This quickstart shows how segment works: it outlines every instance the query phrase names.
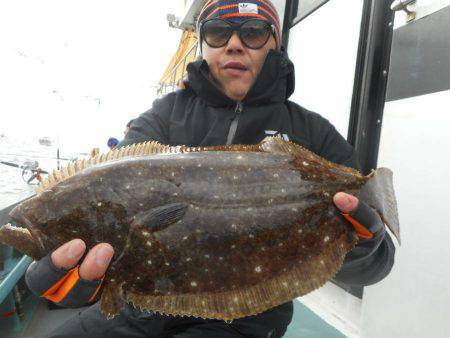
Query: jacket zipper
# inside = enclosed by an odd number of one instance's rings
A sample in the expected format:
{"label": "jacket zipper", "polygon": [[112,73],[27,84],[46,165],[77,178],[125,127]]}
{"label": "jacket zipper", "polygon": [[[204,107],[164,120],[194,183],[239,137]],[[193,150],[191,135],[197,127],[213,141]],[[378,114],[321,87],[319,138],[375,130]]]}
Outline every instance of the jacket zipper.
{"label": "jacket zipper", "polygon": [[235,115],[231,122],[227,138],[226,146],[232,144],[233,140],[235,136],[240,116],[241,116],[243,109],[243,107],[242,102],[238,101],[236,105],[235,110]]}

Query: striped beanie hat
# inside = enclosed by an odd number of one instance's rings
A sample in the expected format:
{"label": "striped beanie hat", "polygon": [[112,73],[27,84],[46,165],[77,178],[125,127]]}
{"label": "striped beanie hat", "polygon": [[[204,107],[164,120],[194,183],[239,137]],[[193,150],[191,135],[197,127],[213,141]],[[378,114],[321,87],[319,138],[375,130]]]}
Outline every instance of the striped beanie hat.
{"label": "striped beanie hat", "polygon": [[239,22],[253,18],[258,18],[267,21],[275,26],[275,34],[276,48],[279,50],[281,46],[280,27],[280,22],[276,8],[270,0],[207,0],[200,13],[197,20],[197,27],[199,27],[202,22],[209,19],[216,18],[226,19],[235,22]]}

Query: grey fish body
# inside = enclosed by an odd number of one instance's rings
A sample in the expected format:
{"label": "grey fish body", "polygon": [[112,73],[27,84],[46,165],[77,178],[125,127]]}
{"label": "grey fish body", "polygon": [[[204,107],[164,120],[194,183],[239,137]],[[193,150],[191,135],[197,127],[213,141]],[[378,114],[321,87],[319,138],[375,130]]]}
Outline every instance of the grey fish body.
{"label": "grey fish body", "polygon": [[281,151],[262,152],[250,151],[211,151],[130,157],[105,162],[84,170],[43,192],[34,199],[19,206],[12,214],[19,222],[25,219],[33,236],[40,238],[40,250],[44,254],[73,238],[83,238],[89,247],[101,242],[107,242],[114,246],[115,255],[105,278],[105,290],[102,296],[102,310],[109,316],[116,314],[125,300],[139,307],[168,314],[191,315],[207,318],[231,319],[257,313],[317,288],[336,273],[345,255],[357,242],[353,228],[346,223],[333,204],[332,197],[336,192],[344,191],[358,196],[368,178],[337,166],[329,168],[310,154],[300,157]]}

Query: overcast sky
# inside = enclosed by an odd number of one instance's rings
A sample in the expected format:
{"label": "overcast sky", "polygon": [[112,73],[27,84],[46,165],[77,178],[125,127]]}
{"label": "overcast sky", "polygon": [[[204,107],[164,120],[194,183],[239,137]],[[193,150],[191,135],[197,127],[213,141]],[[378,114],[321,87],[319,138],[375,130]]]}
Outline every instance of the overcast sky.
{"label": "overcast sky", "polygon": [[16,1],[0,1],[0,133],[13,134],[26,138],[50,137],[54,139],[59,138],[61,148],[87,152],[93,147],[105,147],[108,136],[122,137],[124,127],[128,120],[148,109],[156,96],[154,88],[177,48],[181,34],[180,30],[169,28],[166,19],[166,13],[182,14],[183,0],[152,1],[148,0],[116,1],[14,0]]}

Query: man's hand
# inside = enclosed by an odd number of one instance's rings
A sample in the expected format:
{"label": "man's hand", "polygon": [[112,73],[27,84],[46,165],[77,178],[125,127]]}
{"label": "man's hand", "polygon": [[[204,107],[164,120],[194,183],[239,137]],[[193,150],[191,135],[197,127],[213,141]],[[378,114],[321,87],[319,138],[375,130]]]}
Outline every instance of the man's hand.
{"label": "man's hand", "polygon": [[59,305],[66,307],[79,307],[96,300],[99,294],[101,288],[103,277],[111,261],[114,251],[111,245],[106,243],[101,243],[92,248],[80,264],[80,260],[86,249],[85,243],[79,239],[74,239],[57,248],[54,252],[31,264],[26,273],[25,278],[27,285],[34,293]]}
{"label": "man's hand", "polygon": [[378,235],[384,231],[384,226],[379,215],[370,207],[366,204],[358,200],[355,196],[343,192],[339,192],[333,196],[333,200],[337,208],[341,211],[343,216],[353,225],[359,238],[372,239],[374,235]]}
{"label": "man's hand", "polygon": [[[107,243],[100,243],[91,249],[79,267],[79,276],[83,279],[89,281],[101,278],[105,273],[108,267],[114,252],[114,251],[111,245]],[[60,269],[62,268],[68,270],[72,268],[77,264],[84,253],[86,248],[85,243],[80,239],[74,239],[62,245],[51,254],[51,258],[52,262],[56,268]]]}

